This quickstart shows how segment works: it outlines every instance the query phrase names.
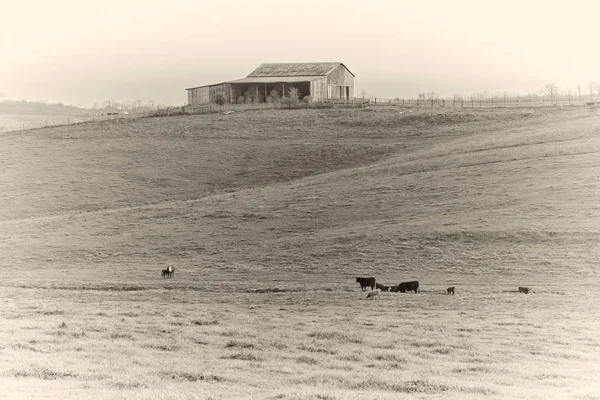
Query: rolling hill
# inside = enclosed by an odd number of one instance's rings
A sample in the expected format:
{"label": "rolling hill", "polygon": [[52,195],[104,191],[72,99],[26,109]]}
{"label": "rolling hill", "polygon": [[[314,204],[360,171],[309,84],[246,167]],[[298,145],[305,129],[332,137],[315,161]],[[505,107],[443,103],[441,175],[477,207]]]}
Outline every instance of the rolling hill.
{"label": "rolling hill", "polygon": [[600,116],[596,110],[505,110],[450,112],[380,110],[376,113],[342,110],[259,111],[229,115],[187,116],[99,122],[1,135],[3,183],[0,212],[4,256],[0,263],[20,269],[28,282],[51,280],[58,268],[77,281],[145,282],[167,263],[177,264],[183,270],[229,283],[284,281],[293,286],[303,281],[303,275],[321,275],[325,281],[344,279],[356,274],[428,276],[456,281],[460,276],[531,280],[562,279],[572,276],[598,278],[592,261],[598,258],[599,182]]}

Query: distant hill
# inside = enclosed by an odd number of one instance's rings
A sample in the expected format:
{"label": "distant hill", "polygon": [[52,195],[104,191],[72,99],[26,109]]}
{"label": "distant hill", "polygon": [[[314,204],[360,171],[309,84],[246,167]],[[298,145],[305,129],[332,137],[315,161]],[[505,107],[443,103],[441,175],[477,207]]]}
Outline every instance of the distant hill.
{"label": "distant hill", "polygon": [[156,109],[158,107],[165,107],[152,102],[144,103],[140,101],[105,101],[102,105],[86,108],[73,105],[66,105],[62,103],[52,103],[40,101],[12,100],[0,100],[0,114],[10,114],[17,115],[21,114],[34,115],[58,115],[67,116],[93,114],[99,113],[126,111],[134,113],[147,111]]}

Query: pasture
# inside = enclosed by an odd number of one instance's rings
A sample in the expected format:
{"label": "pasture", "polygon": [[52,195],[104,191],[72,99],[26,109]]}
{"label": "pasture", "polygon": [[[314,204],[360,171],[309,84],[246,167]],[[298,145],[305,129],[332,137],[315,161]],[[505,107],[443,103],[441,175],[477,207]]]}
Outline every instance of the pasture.
{"label": "pasture", "polygon": [[[0,390],[7,398],[192,399],[436,399],[600,399],[600,300],[598,263],[600,259],[600,112],[596,109],[401,110],[389,107],[371,113],[359,110],[268,110],[211,115],[113,120],[1,134],[0,191],[0,301]],[[381,293],[377,300],[367,300],[355,278],[373,276],[385,286],[418,279],[421,293]],[[167,264],[176,266],[173,278],[160,277]],[[519,285],[531,288],[529,294],[518,293]],[[445,294],[449,285],[457,288],[454,296]]]}

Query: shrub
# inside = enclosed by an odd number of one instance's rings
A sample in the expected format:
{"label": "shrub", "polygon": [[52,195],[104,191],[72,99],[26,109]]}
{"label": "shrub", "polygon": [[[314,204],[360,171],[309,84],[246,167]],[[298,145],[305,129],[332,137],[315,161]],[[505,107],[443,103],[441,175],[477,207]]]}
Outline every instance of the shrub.
{"label": "shrub", "polygon": [[300,94],[299,89],[293,86],[289,88],[288,93],[289,98],[292,100],[293,104],[297,103],[300,97]]}
{"label": "shrub", "polygon": [[226,102],[227,100],[225,95],[221,93],[218,93],[215,97],[215,103],[218,105],[222,107]]}
{"label": "shrub", "polygon": [[244,104],[245,102],[245,97],[243,96],[239,96],[237,99],[237,103],[240,104]]}
{"label": "shrub", "polygon": [[312,97],[310,96],[304,96],[304,98],[302,100],[307,103],[310,103],[312,101]]}

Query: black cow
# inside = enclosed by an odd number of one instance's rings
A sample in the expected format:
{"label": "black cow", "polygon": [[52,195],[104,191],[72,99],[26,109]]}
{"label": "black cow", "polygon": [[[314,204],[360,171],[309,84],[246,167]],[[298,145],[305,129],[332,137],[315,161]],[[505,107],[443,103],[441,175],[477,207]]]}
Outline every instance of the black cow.
{"label": "black cow", "polygon": [[167,269],[169,276],[169,277],[173,277],[174,275],[174,267],[172,266],[168,266]]}
{"label": "black cow", "polygon": [[384,292],[388,292],[390,290],[390,286],[385,285],[378,283],[376,283],[376,288],[379,289]]}
{"label": "black cow", "polygon": [[398,286],[399,292],[404,293],[408,291],[413,291],[413,289],[415,293],[418,293],[419,287],[419,282],[417,281],[412,281],[408,282],[403,282]]}
{"label": "black cow", "polygon": [[452,287],[448,287],[447,290],[447,294],[450,295],[450,294],[454,295],[455,293],[455,288],[454,286]]}
{"label": "black cow", "polygon": [[356,282],[360,283],[362,291],[366,291],[366,287],[370,286],[372,290],[375,288],[376,283],[376,279],[373,277],[366,278],[358,277],[357,276],[356,281]]}
{"label": "black cow", "polygon": [[169,276],[169,272],[168,269],[165,269],[161,271],[161,275],[162,277]]}
{"label": "black cow", "polygon": [[528,294],[530,290],[530,288],[526,287],[518,287],[519,294],[520,293]]}
{"label": "black cow", "polygon": [[399,286],[397,285],[393,285],[395,286],[391,286],[389,291],[392,292],[399,292]]}

